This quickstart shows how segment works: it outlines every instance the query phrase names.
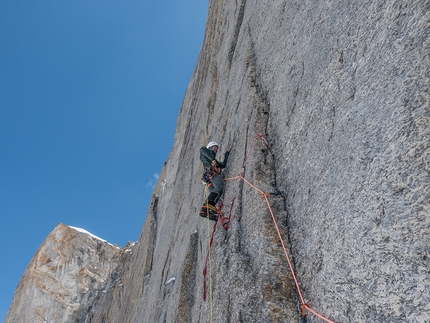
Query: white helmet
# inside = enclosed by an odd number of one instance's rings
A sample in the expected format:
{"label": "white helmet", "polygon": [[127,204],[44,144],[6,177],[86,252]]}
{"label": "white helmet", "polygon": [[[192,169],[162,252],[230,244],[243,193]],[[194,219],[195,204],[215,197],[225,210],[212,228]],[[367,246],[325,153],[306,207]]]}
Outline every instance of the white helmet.
{"label": "white helmet", "polygon": [[215,142],[209,142],[206,147],[207,148],[213,147],[214,146],[218,146],[219,148],[219,145]]}

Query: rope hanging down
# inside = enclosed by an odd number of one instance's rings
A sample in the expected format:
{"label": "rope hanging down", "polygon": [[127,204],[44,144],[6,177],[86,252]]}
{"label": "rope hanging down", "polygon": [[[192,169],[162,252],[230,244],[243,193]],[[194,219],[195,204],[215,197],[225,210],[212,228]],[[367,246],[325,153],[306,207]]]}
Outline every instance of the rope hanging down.
{"label": "rope hanging down", "polygon": [[267,149],[269,145],[263,135],[257,134],[253,141],[252,141],[250,145],[250,149],[246,157],[242,170],[240,174],[232,178],[227,178],[224,180],[229,180],[240,179],[250,186],[263,196],[269,210],[276,230],[280,241],[288,264],[293,277],[294,283],[300,299],[302,306],[302,316],[305,320],[307,315],[306,310],[323,320],[329,323],[335,323],[312,309],[308,304],[306,304],[303,296],[296,276],[291,262],[280,232],[278,225],[268,198],[270,194],[263,191],[254,185],[250,182],[244,177],[244,173],[247,161],[250,154],[252,150],[253,143],[256,138],[260,138],[264,147]]}
{"label": "rope hanging down", "polygon": [[[211,237],[209,236],[210,228],[209,212],[209,208],[207,208],[208,238],[210,242],[209,241],[209,245],[208,252],[206,257],[205,266],[203,271],[204,279],[204,301],[206,301],[206,279],[207,267],[208,259],[211,260],[210,257],[210,249],[212,245],[213,241],[214,234],[216,229],[216,221],[214,224]],[[210,273],[209,277],[210,283],[210,299],[209,304],[210,310],[209,308],[210,316],[210,323],[214,322],[213,321],[213,314],[212,293],[212,265],[210,260]],[[207,205],[205,206],[208,206],[208,188],[206,185],[205,189]]]}
{"label": "rope hanging down", "polygon": [[[203,271],[204,280],[203,281],[204,286],[203,293],[203,300],[206,301],[207,297],[207,289],[206,280],[208,260],[210,260],[210,252],[213,242],[215,232],[218,221],[215,221],[212,229],[212,233],[209,240],[209,244],[208,251],[206,256],[205,265]],[[223,204],[222,198],[221,200],[220,198],[219,205],[219,218],[224,229],[227,230],[229,227],[229,223],[231,218],[233,205],[236,197],[234,197],[231,203],[230,208],[229,216],[228,217],[224,217],[224,213],[222,212]],[[212,299],[211,276],[211,272],[210,275],[210,306],[212,310]],[[210,220],[208,215],[208,232],[210,231],[209,228],[209,224]],[[211,265],[210,268],[211,270]]]}

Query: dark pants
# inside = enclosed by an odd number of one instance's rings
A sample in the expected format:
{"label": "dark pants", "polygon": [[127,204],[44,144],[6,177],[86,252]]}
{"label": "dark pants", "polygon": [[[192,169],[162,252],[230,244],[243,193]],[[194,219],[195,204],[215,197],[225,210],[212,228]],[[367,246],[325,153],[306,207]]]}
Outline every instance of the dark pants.
{"label": "dark pants", "polygon": [[222,174],[215,174],[212,179],[212,185],[209,186],[209,200],[214,202],[215,204],[218,202],[222,195],[224,191],[224,183]]}

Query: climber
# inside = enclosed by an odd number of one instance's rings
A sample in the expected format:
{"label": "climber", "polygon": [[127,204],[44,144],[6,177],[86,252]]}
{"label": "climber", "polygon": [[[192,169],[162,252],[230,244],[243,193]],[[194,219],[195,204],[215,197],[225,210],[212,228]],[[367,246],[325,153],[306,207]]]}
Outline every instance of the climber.
{"label": "climber", "polygon": [[229,154],[233,146],[229,147],[225,153],[223,163],[215,159],[219,147],[216,142],[209,142],[206,147],[200,147],[200,160],[202,161],[204,169],[202,181],[208,185],[209,190],[209,194],[202,207],[200,212],[200,216],[205,217],[209,217],[210,220],[216,221],[218,218],[218,210],[216,205],[223,193],[224,189],[223,177],[221,173],[221,168],[225,168]]}

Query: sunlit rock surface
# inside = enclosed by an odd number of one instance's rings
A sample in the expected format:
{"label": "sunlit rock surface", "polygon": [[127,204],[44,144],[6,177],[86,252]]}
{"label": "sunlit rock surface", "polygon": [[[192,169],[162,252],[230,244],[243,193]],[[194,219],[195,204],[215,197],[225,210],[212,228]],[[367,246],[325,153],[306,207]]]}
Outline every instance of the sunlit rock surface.
{"label": "sunlit rock surface", "polygon": [[[106,293],[97,293],[92,305],[74,319],[80,322],[154,323],[177,322],[301,322],[301,302],[334,322],[430,322],[430,176],[430,109],[429,105],[430,1],[258,1],[254,0],[224,1],[210,0],[204,43],[179,114],[174,144],[159,179],[139,241],[122,260],[119,278]],[[242,173],[247,180],[266,193],[296,274],[302,297],[298,293],[263,195],[240,179],[226,181],[225,208],[227,212],[235,196],[230,227],[226,232],[218,225],[212,249],[207,284],[211,291],[207,302],[203,302],[203,271],[212,225],[197,215],[206,194],[200,182],[202,167],[197,155],[200,147],[213,140],[221,143],[220,155],[233,143],[233,149],[224,175],[229,179]],[[320,318],[308,312],[308,322],[323,322]],[[45,309],[62,316],[63,310],[49,306]],[[81,299],[75,295],[70,304],[78,307]],[[267,148],[261,138],[255,139],[258,133],[268,142]],[[17,295],[24,293],[20,284]]]}
{"label": "sunlit rock surface", "polygon": [[119,269],[121,254],[120,249],[80,229],[69,227],[61,223],[46,238],[28,266],[16,290],[14,298],[5,322],[30,322],[34,323],[51,322],[74,322],[79,319],[80,314],[89,310],[91,305],[98,293],[106,293],[115,272]]}

